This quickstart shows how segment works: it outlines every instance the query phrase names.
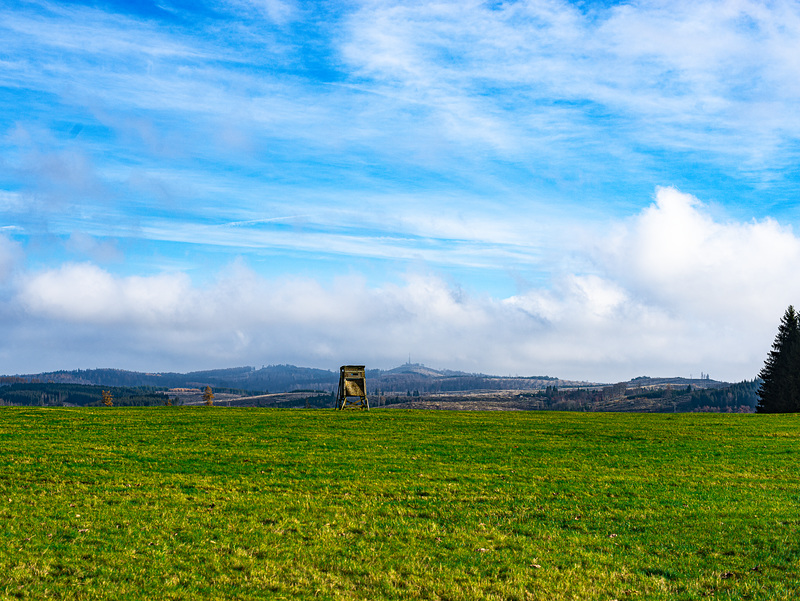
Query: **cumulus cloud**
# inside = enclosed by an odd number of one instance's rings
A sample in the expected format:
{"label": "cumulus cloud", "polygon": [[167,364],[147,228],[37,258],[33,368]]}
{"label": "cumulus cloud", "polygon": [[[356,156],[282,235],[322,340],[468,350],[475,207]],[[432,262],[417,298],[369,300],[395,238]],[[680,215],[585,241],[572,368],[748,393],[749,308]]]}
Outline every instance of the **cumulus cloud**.
{"label": "cumulus cloud", "polygon": [[800,262],[800,241],[791,230],[772,219],[742,223],[716,221],[696,198],[672,188],[664,188],[657,192],[655,203],[626,225],[609,243],[608,248],[596,252],[609,276],[645,300],[680,314],[693,316],[700,319],[730,319],[747,316],[752,320],[777,313],[794,299],[800,298],[800,282],[790,275]]}
{"label": "cumulus cloud", "polygon": [[144,326],[162,326],[168,324],[179,327],[187,310],[191,310],[197,291],[192,290],[188,276],[181,274],[165,274],[148,277],[117,277],[90,263],[64,264],[59,268],[35,274],[26,279],[20,290],[20,301],[27,310],[33,314],[66,322],[108,324],[117,324],[121,323]]}
{"label": "cumulus cloud", "polygon": [[[17,299],[30,319],[53,323],[53,338],[68,337],[71,330],[116,332],[113,340],[102,338],[119,349],[151,348],[154,356],[170,355],[173,362],[212,365],[216,362],[281,362],[289,360],[333,366],[343,356],[356,355],[383,362],[400,361],[407,349],[422,349],[428,341],[435,348],[440,337],[471,338],[477,325],[488,322],[479,303],[466,302],[434,276],[410,276],[405,285],[372,289],[358,276],[339,278],[328,287],[308,279],[265,280],[240,263],[235,263],[214,282],[204,286],[192,286],[184,274],[165,274],[149,277],[117,277],[94,265],[86,263],[66,265],[29,276],[22,285]],[[141,358],[130,358],[139,365]]]}
{"label": "cumulus cloud", "polygon": [[745,223],[716,221],[700,200],[671,188],[659,189],[654,203],[631,220],[620,224],[613,234],[601,237],[586,252],[597,273],[590,275],[563,275],[550,291],[534,290],[506,301],[549,324],[546,353],[562,353],[561,363],[567,366],[570,356],[596,374],[590,362],[640,370],[653,371],[648,365],[683,373],[715,370],[728,378],[753,377],[769,347],[778,318],[787,305],[800,300],[800,285],[792,275],[800,258],[800,240],[787,228],[770,219]]}
{"label": "cumulus cloud", "polygon": [[[183,273],[120,277],[89,263],[69,264],[25,276],[15,298],[31,323],[51,323],[53,339],[103,332],[102,341],[128,360],[122,367],[161,369],[286,362],[329,367],[356,360],[389,368],[408,356],[435,366],[497,373],[544,374],[612,382],[640,375],[688,375],[702,371],[730,380],[754,378],[769,347],[783,309],[800,298],[793,272],[800,256],[800,240],[789,229],[770,219],[743,223],[718,219],[698,199],[671,188],[662,188],[651,205],[584,249],[595,273],[555,273],[551,287],[532,289],[504,300],[469,294],[431,273],[407,273],[402,283],[372,285],[358,274],[334,279],[329,285],[303,278],[264,279],[241,261],[234,262],[213,281],[198,286]],[[95,365],[102,363],[105,351],[85,351]],[[161,365],[146,362],[141,353],[167,362]]]}

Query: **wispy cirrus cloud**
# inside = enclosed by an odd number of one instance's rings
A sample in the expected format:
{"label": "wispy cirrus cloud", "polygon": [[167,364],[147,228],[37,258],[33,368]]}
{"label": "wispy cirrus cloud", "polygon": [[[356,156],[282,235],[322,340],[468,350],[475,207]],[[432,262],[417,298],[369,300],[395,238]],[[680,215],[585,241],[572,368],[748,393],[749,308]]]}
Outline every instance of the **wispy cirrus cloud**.
{"label": "wispy cirrus cloud", "polygon": [[[570,148],[615,141],[631,154],[639,144],[690,152],[713,151],[723,162],[746,160],[752,168],[765,168],[787,142],[797,143],[800,124],[789,109],[800,94],[796,78],[800,45],[800,11],[794,3],[780,2],[769,7],[753,2],[624,4],[586,13],[573,4],[557,2],[518,2],[491,6],[485,3],[439,2],[364,5],[348,19],[351,37],[344,43],[344,55],[359,76],[376,84],[384,92],[427,107],[442,122],[460,124],[471,137],[483,136],[486,143],[511,152],[534,147],[539,139],[550,145],[554,137]],[[460,139],[457,128],[449,132]]]}

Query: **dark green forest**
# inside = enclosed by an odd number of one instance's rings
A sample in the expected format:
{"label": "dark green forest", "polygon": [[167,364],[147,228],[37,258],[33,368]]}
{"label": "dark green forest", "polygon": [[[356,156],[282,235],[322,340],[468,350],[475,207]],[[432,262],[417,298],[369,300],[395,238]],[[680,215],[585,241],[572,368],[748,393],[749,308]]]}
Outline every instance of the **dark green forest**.
{"label": "dark green forest", "polygon": [[4,405],[27,406],[103,406],[102,397],[103,390],[110,392],[112,396],[114,406],[153,406],[166,404],[169,398],[166,392],[152,387],[108,387],[74,384],[40,383],[15,383],[0,387],[0,403]]}
{"label": "dark green forest", "polygon": [[793,413],[800,412],[800,316],[791,304],[787,309],[779,325],[779,329],[767,358],[759,376],[762,381],[757,408],[758,413]]}
{"label": "dark green forest", "polygon": [[618,390],[614,387],[606,387],[602,389],[560,389],[552,385],[529,396],[540,401],[540,408],[550,410],[631,411],[660,412],[748,412],[756,410],[760,380],[755,379],[722,387],[710,388],[696,388],[690,385],[678,388],[669,386],[655,389],[626,389]]}

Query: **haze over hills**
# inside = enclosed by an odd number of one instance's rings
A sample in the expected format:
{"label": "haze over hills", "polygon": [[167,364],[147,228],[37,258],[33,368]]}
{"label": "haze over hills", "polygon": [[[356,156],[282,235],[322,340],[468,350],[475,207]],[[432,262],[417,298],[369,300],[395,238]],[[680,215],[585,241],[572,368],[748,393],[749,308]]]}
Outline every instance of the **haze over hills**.
{"label": "haze over hills", "polygon": [[[198,388],[208,386],[264,393],[292,392],[298,390],[309,390],[331,392],[337,389],[339,374],[335,371],[290,365],[270,365],[259,368],[248,366],[181,373],[146,373],[107,368],[83,370],[65,370],[43,373],[0,377],[0,383],[23,382],[45,382],[110,386],[173,388]],[[501,376],[436,369],[417,363],[407,363],[389,370],[367,369],[367,382],[369,392],[396,393],[414,392],[421,394],[459,391],[540,390],[550,387],[567,388],[607,387],[608,383],[564,380],[550,376]],[[651,378],[643,376],[629,381],[628,388],[680,387],[713,388],[727,385],[705,377],[697,379],[675,378]]]}

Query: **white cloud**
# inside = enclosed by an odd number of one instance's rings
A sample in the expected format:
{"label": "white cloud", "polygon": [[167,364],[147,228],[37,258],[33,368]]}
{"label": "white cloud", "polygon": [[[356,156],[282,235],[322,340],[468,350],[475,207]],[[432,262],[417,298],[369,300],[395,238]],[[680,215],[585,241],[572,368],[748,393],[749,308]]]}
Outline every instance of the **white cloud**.
{"label": "white cloud", "polygon": [[122,254],[113,241],[107,240],[100,240],[83,232],[73,232],[70,236],[65,245],[68,251],[84,255],[93,260],[98,262],[119,261],[123,258]]}
{"label": "white cloud", "polygon": [[[29,44],[44,41],[47,47],[56,48],[61,52],[87,53],[96,56],[119,56],[200,58],[207,56],[190,44],[180,43],[184,41],[172,31],[170,35],[160,32],[150,23],[107,13],[87,7],[73,7],[48,4],[45,15],[28,16],[21,11],[5,10],[2,29],[13,33],[19,41],[18,45]],[[67,21],[72,24],[69,29],[59,26],[60,21]],[[113,32],[115,35],[97,36],[98,31]]]}
{"label": "white cloud", "polygon": [[[7,213],[15,213],[24,210],[25,205],[23,197],[20,193],[0,190],[0,212]],[[6,224],[2,224],[3,227],[7,227]]]}
{"label": "white cloud", "polygon": [[508,3],[495,6],[480,2],[366,3],[348,21],[350,36],[343,45],[343,55],[358,76],[369,79],[381,93],[429,108],[453,138],[465,141],[480,139],[502,151],[530,149],[544,144],[551,153],[592,143],[599,132],[591,115],[598,110],[612,117],[613,137],[625,139],[624,145],[642,143],[688,151],[706,150],[747,160],[751,167],[768,168],[768,160],[782,160],[776,153],[785,141],[800,137],[800,122],[792,108],[800,97],[798,78],[800,47],[800,10],[795,2],[778,2],[766,7],[761,2],[645,2],[593,9],[585,15],[572,3],[548,0]]}
{"label": "white cloud", "polygon": [[[31,314],[69,323],[114,324],[125,324],[160,327],[168,324],[179,329],[185,320],[185,315],[193,310],[193,303],[199,292],[191,289],[189,278],[183,274],[119,278],[90,263],[75,264],[65,264],[58,268],[30,275],[23,283],[20,290],[20,302]],[[193,315],[191,319],[200,319],[203,313]]]}
{"label": "white cloud", "polygon": [[800,300],[800,281],[790,275],[800,262],[800,241],[791,230],[770,219],[745,223],[724,223],[714,220],[697,199],[671,188],[664,188],[657,191],[656,202],[631,221],[612,239],[606,249],[597,248],[597,256],[610,277],[626,286],[631,292],[672,311],[702,319],[727,319],[749,316],[748,320],[759,319],[767,309],[767,315],[773,315],[791,302]]}
{"label": "white cloud", "polygon": [[5,284],[10,278],[14,271],[20,263],[23,257],[22,250],[18,244],[7,237],[0,231],[0,285]]}
{"label": "white cloud", "polygon": [[566,275],[549,291],[535,290],[506,301],[549,324],[540,356],[561,354],[560,365],[569,365],[569,358],[592,373],[605,362],[613,373],[626,366],[651,373],[656,365],[661,373],[715,372],[722,378],[754,377],[769,347],[779,317],[788,304],[800,302],[800,282],[793,276],[800,259],[800,241],[791,230],[770,219],[745,223],[716,221],[697,199],[669,187],[658,190],[655,203],[619,227],[614,234],[600,237],[592,247],[584,250],[596,268],[597,275]]}
{"label": "white cloud", "polygon": [[262,0],[254,4],[262,9],[269,19],[279,24],[286,24],[295,14],[296,8],[293,2],[285,2],[281,0]]}
{"label": "white cloud", "polygon": [[[101,339],[133,363],[122,366],[164,369],[286,362],[332,367],[352,359],[389,368],[408,355],[434,366],[499,373],[546,374],[610,382],[640,375],[686,375],[704,372],[732,381],[756,376],[787,304],[800,301],[800,288],[793,273],[800,257],[800,241],[791,231],[770,220],[743,223],[715,220],[699,200],[671,188],[662,188],[651,206],[585,248],[594,262],[595,274],[556,273],[552,288],[539,288],[502,300],[468,294],[433,274],[407,273],[404,283],[373,286],[358,275],[337,278],[329,285],[302,278],[265,279],[237,260],[214,281],[198,287],[182,274],[164,274],[148,277],[118,277],[90,263],[70,264],[24,277],[16,299],[32,323],[52,323],[52,337],[70,337],[75,331],[116,333]],[[167,363],[142,365],[142,352]]]}

